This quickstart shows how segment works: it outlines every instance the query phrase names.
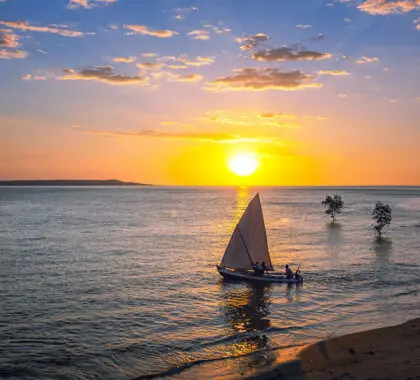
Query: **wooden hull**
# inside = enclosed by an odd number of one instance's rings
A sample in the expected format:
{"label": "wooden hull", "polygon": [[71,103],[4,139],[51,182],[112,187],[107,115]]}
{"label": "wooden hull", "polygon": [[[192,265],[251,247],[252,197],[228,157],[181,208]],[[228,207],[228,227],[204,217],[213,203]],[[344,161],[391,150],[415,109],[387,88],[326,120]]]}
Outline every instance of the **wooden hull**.
{"label": "wooden hull", "polygon": [[303,278],[300,276],[299,278],[295,278],[287,279],[284,275],[280,274],[269,274],[257,275],[249,271],[238,271],[231,269],[227,268],[223,268],[217,265],[217,270],[223,277],[227,279],[231,279],[251,281],[266,282],[271,283],[275,282],[276,283],[299,284],[303,283]]}

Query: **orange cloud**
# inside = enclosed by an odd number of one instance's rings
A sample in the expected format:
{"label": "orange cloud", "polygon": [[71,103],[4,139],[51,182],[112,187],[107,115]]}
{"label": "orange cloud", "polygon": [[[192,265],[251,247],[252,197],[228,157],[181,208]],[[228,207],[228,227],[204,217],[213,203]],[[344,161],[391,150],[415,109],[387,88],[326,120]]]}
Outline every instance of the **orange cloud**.
{"label": "orange cloud", "polygon": [[21,59],[27,57],[27,52],[19,50],[11,50],[1,49],[0,52],[0,59],[14,59],[16,58]]}
{"label": "orange cloud", "polygon": [[275,68],[244,68],[244,69],[236,69],[232,75],[224,77],[220,77],[209,83],[206,89],[210,91],[254,91],[277,90],[295,90],[305,88],[318,88],[323,85],[319,83],[308,83],[308,81],[312,80],[314,76],[305,74],[297,70],[289,72],[283,72]]}
{"label": "orange cloud", "polygon": [[289,119],[296,119],[296,115],[290,114],[283,114],[272,112],[267,112],[265,113],[259,113],[257,114],[258,118],[263,119],[284,118]]}
{"label": "orange cloud", "polygon": [[190,36],[194,39],[201,40],[209,40],[210,38],[210,33],[206,30],[194,30],[189,32],[186,34]]}
{"label": "orange cloud", "polygon": [[188,69],[188,66],[184,65],[168,65],[168,68],[175,70],[184,69]]}
{"label": "orange cloud", "polygon": [[361,10],[370,14],[375,15],[386,15],[394,13],[406,13],[411,11],[420,9],[420,0],[366,0],[357,6]]}
{"label": "orange cloud", "polygon": [[135,57],[116,57],[112,58],[112,60],[117,63],[132,63],[136,61],[138,59]]}
{"label": "orange cloud", "polygon": [[68,68],[63,69],[64,74],[57,79],[64,80],[90,80],[97,81],[109,84],[121,85],[140,84],[144,84],[148,83],[148,78],[139,76],[128,76],[115,73],[113,66],[95,66],[80,70],[66,69]]}
{"label": "orange cloud", "polygon": [[273,137],[248,137],[218,133],[192,132],[187,131],[175,132],[168,132],[151,129],[135,130],[108,131],[104,130],[89,130],[80,127],[76,129],[84,132],[84,133],[96,135],[109,136],[145,137],[147,138],[166,139],[171,139],[194,140],[203,141],[226,144],[251,143],[278,144],[282,145],[284,141],[279,138]]}
{"label": "orange cloud", "polygon": [[196,74],[187,74],[187,75],[179,77],[175,80],[178,82],[196,82],[202,80],[202,75]]}
{"label": "orange cloud", "polygon": [[11,31],[9,30],[0,28],[0,46],[2,47],[6,47],[10,48],[17,47],[21,44],[19,42],[19,38],[20,37],[15,34],[11,33]]}
{"label": "orange cloud", "polygon": [[130,35],[131,34],[137,34],[153,36],[161,38],[167,38],[174,37],[172,36],[179,34],[175,31],[169,30],[152,30],[148,29],[148,27],[144,25],[124,25],[125,28],[131,31]]}
{"label": "orange cloud", "polygon": [[297,116],[289,114],[269,113],[256,113],[236,112],[220,110],[216,110],[212,111],[208,111],[199,119],[206,122],[239,127],[247,127],[256,128],[264,126],[287,128],[296,128],[300,126],[295,123],[286,122],[275,120],[278,118],[297,119]]}
{"label": "orange cloud", "polygon": [[85,35],[83,32],[77,31],[68,30],[66,25],[58,26],[54,25],[44,26],[37,26],[31,25],[25,21],[0,21],[0,24],[11,28],[20,30],[37,32],[57,34],[62,36],[69,37],[81,37]]}

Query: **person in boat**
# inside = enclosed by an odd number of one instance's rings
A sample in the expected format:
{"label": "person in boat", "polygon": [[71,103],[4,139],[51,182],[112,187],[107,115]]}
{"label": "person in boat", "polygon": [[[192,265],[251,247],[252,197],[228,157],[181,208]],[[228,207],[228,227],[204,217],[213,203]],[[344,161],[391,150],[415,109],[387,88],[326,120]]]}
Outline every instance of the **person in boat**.
{"label": "person in boat", "polygon": [[293,278],[293,272],[288,265],[287,263],[285,266],[285,274],[287,279],[289,279]]}
{"label": "person in boat", "polygon": [[260,275],[264,274],[264,270],[261,263],[260,265],[259,262],[257,262],[253,265],[254,271],[254,272],[256,275]]}
{"label": "person in boat", "polygon": [[262,266],[263,274],[265,271],[268,275],[268,270],[264,261],[262,262]]}

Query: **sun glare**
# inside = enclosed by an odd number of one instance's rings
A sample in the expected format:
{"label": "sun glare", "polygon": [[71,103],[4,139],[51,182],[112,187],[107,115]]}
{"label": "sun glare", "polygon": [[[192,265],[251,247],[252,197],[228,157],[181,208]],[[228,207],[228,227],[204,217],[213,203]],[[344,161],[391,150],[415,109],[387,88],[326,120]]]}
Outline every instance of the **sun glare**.
{"label": "sun glare", "polygon": [[243,153],[233,156],[229,161],[228,166],[232,172],[239,176],[249,176],[257,170],[258,166],[258,160],[254,154],[247,153]]}

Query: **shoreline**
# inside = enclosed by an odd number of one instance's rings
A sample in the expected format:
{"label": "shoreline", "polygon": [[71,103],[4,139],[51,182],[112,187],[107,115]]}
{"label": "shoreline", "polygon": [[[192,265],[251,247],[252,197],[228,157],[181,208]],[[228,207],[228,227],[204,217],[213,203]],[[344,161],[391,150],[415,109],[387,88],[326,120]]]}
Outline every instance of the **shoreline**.
{"label": "shoreline", "polygon": [[287,380],[366,379],[411,380],[420,379],[420,318],[416,318],[398,325],[373,329],[332,338],[307,345],[298,352],[294,359],[285,361],[273,369],[246,377],[251,380],[289,379]]}

